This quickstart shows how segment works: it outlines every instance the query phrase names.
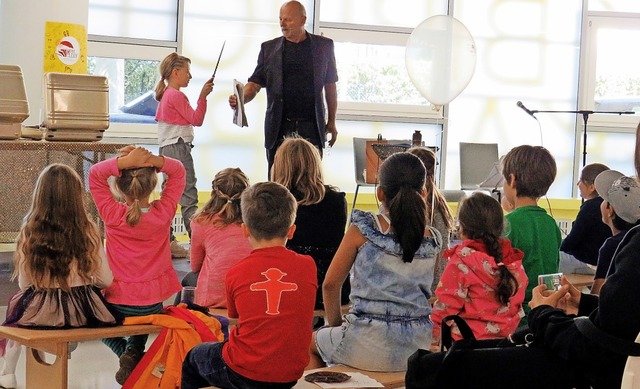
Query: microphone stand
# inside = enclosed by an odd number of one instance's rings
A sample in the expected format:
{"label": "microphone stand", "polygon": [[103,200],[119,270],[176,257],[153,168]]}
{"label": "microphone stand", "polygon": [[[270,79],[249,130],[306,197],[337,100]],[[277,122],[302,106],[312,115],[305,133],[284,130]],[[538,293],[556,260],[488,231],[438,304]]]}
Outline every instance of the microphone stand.
{"label": "microphone stand", "polygon": [[636,114],[632,111],[603,111],[581,110],[569,110],[565,111],[561,110],[531,110],[531,115],[538,113],[568,113],[581,114],[583,118],[584,127],[583,140],[583,150],[582,167],[586,166],[587,152],[587,127],[589,115],[594,114],[615,114],[619,115],[628,114]]}

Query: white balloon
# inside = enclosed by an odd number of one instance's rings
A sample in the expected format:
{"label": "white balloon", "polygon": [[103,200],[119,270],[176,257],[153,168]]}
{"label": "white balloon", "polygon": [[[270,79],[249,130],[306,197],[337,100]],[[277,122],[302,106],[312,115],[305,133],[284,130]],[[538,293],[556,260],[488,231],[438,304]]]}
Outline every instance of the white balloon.
{"label": "white balloon", "polygon": [[458,20],[450,16],[438,15],[426,19],[417,26],[409,37],[406,47],[405,61],[407,70],[412,83],[427,100],[435,105],[444,105],[449,103],[463,91],[471,80],[476,67],[476,49],[474,40],[467,28]]}

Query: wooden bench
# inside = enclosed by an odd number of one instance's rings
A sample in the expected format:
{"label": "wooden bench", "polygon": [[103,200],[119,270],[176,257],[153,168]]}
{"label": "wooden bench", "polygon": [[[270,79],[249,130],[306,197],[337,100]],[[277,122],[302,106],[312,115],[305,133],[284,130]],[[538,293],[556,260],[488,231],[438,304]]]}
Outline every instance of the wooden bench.
{"label": "wooden bench", "polygon": [[[348,374],[350,372],[363,374],[379,382],[386,388],[403,388],[405,385],[405,372],[376,372],[363,370],[341,365],[334,366],[310,370],[304,372],[303,377],[301,377],[293,388],[294,389],[318,389],[321,387],[315,384],[305,381],[304,376],[311,373],[321,371],[343,372]],[[216,387],[207,387],[201,389],[219,389]],[[344,386],[344,388],[353,388],[348,386]]]}
{"label": "wooden bench", "polygon": [[[127,325],[121,326],[98,328],[85,328],[50,330],[34,329],[0,326],[0,338],[7,338],[18,342],[26,347],[26,389],[68,389],[68,376],[69,342],[79,342],[106,338],[159,333],[163,327],[154,325]],[[56,358],[53,363],[48,363],[40,357],[38,350],[53,354]]]}
{"label": "wooden bench", "polygon": [[342,365],[334,366],[310,370],[304,372],[303,376],[293,388],[296,389],[316,389],[320,388],[318,385],[305,381],[304,378],[307,374],[319,371],[328,371],[350,373],[348,372],[361,373],[379,382],[386,388],[403,388],[405,385],[405,376],[406,372],[378,372],[362,370]]}

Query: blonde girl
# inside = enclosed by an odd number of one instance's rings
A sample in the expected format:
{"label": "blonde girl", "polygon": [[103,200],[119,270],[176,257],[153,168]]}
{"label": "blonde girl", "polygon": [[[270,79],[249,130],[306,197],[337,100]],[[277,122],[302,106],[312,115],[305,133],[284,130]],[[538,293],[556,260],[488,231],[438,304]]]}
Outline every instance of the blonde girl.
{"label": "blonde girl", "polygon": [[[39,176],[35,186],[31,206],[22,224],[18,238],[15,256],[16,263],[13,277],[18,279],[20,291],[12,297],[7,310],[7,319],[2,325],[55,328],[94,327],[118,324],[121,318],[105,300],[99,290],[110,285],[113,279],[102,245],[101,236],[96,224],[88,216],[83,199],[84,191],[81,177],[71,168],[63,164],[53,164],[46,167]],[[4,353],[5,364],[0,376],[0,386],[7,388],[16,388],[15,370],[20,351],[20,344],[9,341]]]}
{"label": "blonde girl", "polygon": [[[320,155],[318,150],[311,142],[299,137],[287,137],[276,152],[271,176],[274,181],[283,185],[293,194],[297,201],[298,205],[295,223],[296,229],[293,238],[287,241],[287,247],[295,252],[312,256],[317,266],[318,285],[322,285],[328,268],[343,238],[347,220],[347,206],[345,194],[334,187],[324,184]],[[348,303],[350,284],[348,280],[343,284],[341,296],[341,304]],[[324,309],[322,290],[318,288],[315,305],[315,309]]]}
{"label": "blonde girl", "polygon": [[[119,157],[99,162],[91,168],[89,176],[90,189],[101,217],[105,224],[107,257],[114,276],[114,283],[103,292],[106,298],[124,316],[139,316],[162,312],[163,302],[182,289],[172,264],[168,231],[175,214],[178,200],[184,188],[185,170],[180,162],[172,158],[154,155],[144,148],[129,146],[121,150]],[[112,338],[103,340],[119,357],[120,368],[116,374],[117,383],[123,384],[142,356],[148,335],[139,335],[126,338]],[[159,199],[151,202],[151,195],[157,185],[157,171],[167,175],[166,184]],[[118,202],[111,193],[109,182],[110,176],[116,176],[115,185],[126,202]]]}
{"label": "blonde girl", "polygon": [[[171,53],[161,61],[159,69],[161,77],[155,89],[155,98],[159,103],[155,119],[158,123],[158,130],[159,154],[179,160],[184,165],[186,172],[186,184],[180,200],[181,210],[184,225],[189,235],[191,234],[190,221],[198,206],[198,194],[196,186],[196,175],[191,151],[193,147],[194,135],[194,127],[202,126],[207,108],[207,96],[211,93],[213,86],[213,78],[208,79],[204,84],[200,92],[195,111],[191,106],[187,97],[180,89],[188,86],[192,77],[190,71],[190,59],[175,53]],[[173,249],[179,251],[180,247],[175,241]],[[182,251],[175,256],[185,256],[186,252]]]}
{"label": "blonde girl", "polygon": [[183,281],[183,285],[197,285],[195,303],[204,306],[220,308],[226,308],[225,279],[227,271],[235,264],[250,254],[252,249],[247,238],[243,235],[241,227],[242,221],[240,197],[242,193],[249,185],[249,180],[240,168],[226,168],[217,173],[212,183],[211,197],[203,207],[194,214],[191,223],[192,236],[191,241],[191,268],[193,273],[188,274]]}

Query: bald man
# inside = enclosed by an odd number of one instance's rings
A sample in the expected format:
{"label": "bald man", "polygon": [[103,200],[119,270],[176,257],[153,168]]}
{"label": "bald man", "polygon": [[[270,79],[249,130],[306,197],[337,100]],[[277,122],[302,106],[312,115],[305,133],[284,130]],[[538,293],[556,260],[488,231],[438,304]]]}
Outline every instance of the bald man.
{"label": "bald man", "polygon": [[[337,138],[336,120],[337,102],[336,83],[338,79],[335,61],[333,40],[309,33],[305,30],[306,10],[299,1],[289,1],[281,6],[279,17],[282,36],[262,43],[256,68],[243,89],[245,103],[251,101],[263,87],[267,89],[267,108],[264,127],[266,153],[270,172],[274,156],[284,137],[295,133],[308,140],[319,149],[321,156],[327,134],[331,134],[328,145],[333,146]],[[230,106],[235,109],[237,102],[233,94],[229,99]]]}

